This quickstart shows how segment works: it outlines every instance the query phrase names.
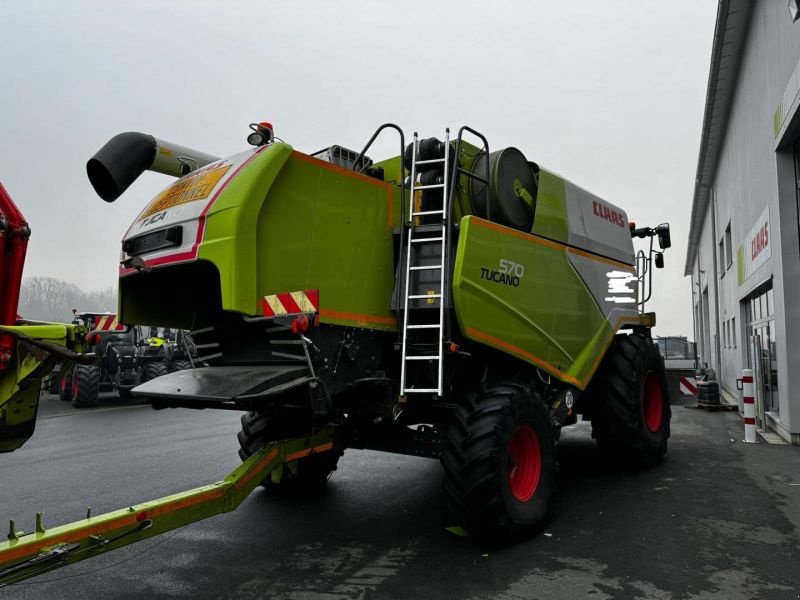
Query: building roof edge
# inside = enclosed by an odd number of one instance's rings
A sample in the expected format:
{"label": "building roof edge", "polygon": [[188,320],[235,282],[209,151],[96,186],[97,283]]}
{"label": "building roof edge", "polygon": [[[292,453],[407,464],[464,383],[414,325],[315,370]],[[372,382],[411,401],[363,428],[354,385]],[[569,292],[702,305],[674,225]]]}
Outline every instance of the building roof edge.
{"label": "building roof edge", "polygon": [[684,275],[688,276],[692,273],[697,254],[699,240],[708,205],[709,191],[717,166],[726,130],[738,78],[743,51],[752,14],[753,4],[750,0],[719,0],[711,57],[704,114],[691,213]]}

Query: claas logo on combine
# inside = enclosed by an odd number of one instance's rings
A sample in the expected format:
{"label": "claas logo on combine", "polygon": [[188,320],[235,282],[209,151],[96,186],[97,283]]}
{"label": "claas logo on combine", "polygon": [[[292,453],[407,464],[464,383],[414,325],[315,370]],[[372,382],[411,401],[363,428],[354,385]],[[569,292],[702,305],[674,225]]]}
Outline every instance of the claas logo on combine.
{"label": "claas logo on combine", "polygon": [[604,205],[596,201],[592,201],[593,214],[596,216],[612,223],[622,228],[629,227],[623,214]]}

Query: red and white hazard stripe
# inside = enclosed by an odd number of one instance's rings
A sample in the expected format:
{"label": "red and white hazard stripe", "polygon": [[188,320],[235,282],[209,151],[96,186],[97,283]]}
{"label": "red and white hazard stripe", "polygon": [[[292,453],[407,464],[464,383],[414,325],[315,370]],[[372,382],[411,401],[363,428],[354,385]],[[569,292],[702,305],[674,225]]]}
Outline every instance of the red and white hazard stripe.
{"label": "red and white hazard stripe", "polygon": [[697,396],[697,386],[696,379],[692,378],[685,377],[681,377],[679,383],[679,387],[681,395],[686,395]]}
{"label": "red and white hazard stripe", "polygon": [[104,315],[102,316],[98,316],[94,330],[97,331],[110,331],[112,330],[119,331],[124,329],[124,325],[118,322],[116,315]]}
{"label": "red and white hazard stripe", "polygon": [[319,289],[309,290],[282,293],[264,296],[262,303],[263,315],[268,317],[275,316],[302,314],[311,314],[319,312]]}

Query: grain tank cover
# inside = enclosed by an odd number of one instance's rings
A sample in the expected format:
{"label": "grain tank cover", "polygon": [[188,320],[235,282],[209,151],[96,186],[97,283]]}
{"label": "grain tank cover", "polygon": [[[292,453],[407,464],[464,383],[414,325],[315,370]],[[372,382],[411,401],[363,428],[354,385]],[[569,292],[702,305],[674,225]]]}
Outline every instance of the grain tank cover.
{"label": "grain tank cover", "polygon": [[[537,187],[531,166],[521,151],[516,148],[510,147],[489,154],[490,192],[490,216],[492,220],[514,228],[529,231],[534,217]],[[481,218],[486,218],[485,184],[477,179],[470,179],[470,196],[474,213]],[[475,159],[471,171],[480,177],[485,177],[487,156],[483,152]]]}
{"label": "grain tank cover", "polygon": [[565,192],[567,203],[569,235],[567,244],[629,264],[634,264],[634,252],[627,214],[622,208],[594,195],[571,182],[565,181]]}

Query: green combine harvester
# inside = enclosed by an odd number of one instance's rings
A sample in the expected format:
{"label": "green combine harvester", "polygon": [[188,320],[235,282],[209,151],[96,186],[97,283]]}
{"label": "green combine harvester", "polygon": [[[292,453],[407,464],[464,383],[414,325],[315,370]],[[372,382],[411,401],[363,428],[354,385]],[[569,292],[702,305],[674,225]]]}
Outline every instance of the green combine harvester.
{"label": "green combine harvester", "polygon": [[[10,565],[5,581],[30,576],[30,569],[80,560],[69,548],[86,549],[100,536],[107,550],[234,507],[258,484],[310,490],[326,482],[346,448],[378,450],[440,459],[455,523],[477,538],[509,539],[529,531],[544,519],[553,492],[559,431],[581,416],[591,422],[593,435],[610,458],[641,467],[658,464],[667,450],[670,422],[669,394],[662,360],[650,337],[656,315],[643,312],[651,290],[652,266],[663,267],[663,253],[652,248],[656,237],[662,250],[670,246],[669,226],[635,228],[624,211],[530,161],[516,147],[490,151],[486,137],[467,126],[440,139],[414,137],[409,145],[397,125],[383,124],[360,153],[336,145],[308,155],[275,138],[270,123],[251,124],[250,150],[222,159],[134,132],[114,136],[86,165],[96,193],[111,203],[146,169],[179,177],[142,210],[123,238],[119,280],[119,321],[129,325],[153,323],[191,331],[203,367],[169,373],[133,388],[133,394],[149,398],[155,408],[241,409],[240,454],[244,462],[222,483],[94,519],[106,519],[103,534],[91,529],[92,519],[0,544],[0,565]],[[399,154],[379,163],[366,156],[374,140],[388,129],[400,133]],[[632,237],[649,238],[649,252],[635,252]]]}

